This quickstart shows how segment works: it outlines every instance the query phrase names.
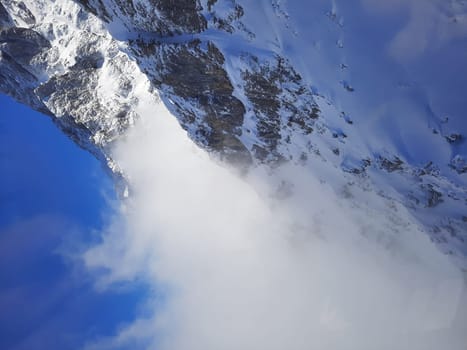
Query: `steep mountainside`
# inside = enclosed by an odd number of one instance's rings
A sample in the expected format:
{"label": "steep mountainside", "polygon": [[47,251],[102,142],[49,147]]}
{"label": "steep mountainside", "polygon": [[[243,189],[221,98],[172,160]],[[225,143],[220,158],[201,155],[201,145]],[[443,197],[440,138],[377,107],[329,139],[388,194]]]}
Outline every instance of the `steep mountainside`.
{"label": "steep mountainside", "polygon": [[[118,174],[118,165],[112,162],[111,146],[137,119],[138,93],[147,90],[156,98],[161,98],[191,138],[200,146],[246,171],[251,166],[265,166],[273,170],[280,164],[291,162],[307,167],[350,201],[354,191],[369,191],[405,205],[443,251],[456,257],[462,266],[467,267],[467,124],[465,117],[467,103],[461,93],[467,88],[467,75],[463,63],[467,54],[467,5],[462,1],[412,1],[389,8],[378,1],[306,1],[182,0],[3,0],[0,4],[0,91],[52,117],[58,126],[82,147],[92,152]],[[282,184],[279,191],[286,187],[293,191],[293,184]],[[388,216],[395,215],[388,203]]]}

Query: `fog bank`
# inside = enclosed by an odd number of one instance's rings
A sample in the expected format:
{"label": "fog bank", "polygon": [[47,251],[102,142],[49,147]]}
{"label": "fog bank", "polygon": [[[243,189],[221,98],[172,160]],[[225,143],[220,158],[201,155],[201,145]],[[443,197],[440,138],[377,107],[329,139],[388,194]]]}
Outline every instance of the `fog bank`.
{"label": "fog bank", "polygon": [[153,295],[140,319],[124,327],[118,335],[89,344],[88,349],[234,350],[379,349],[462,349],[466,342],[465,324],[460,324],[465,311],[465,292],[463,275],[417,228],[409,214],[399,204],[386,202],[375,194],[356,190],[356,197],[348,201],[336,194],[330,186],[313,177],[312,169],[290,165],[272,172],[261,168],[253,169],[242,179],[232,170],[220,165],[191,142],[162,102],[148,100],[140,106],[141,121],[115,149],[115,158],[128,176],[131,186],[131,194],[102,235],[102,243],[90,249],[82,256],[88,268],[98,273],[97,287],[110,288],[115,284],[143,281],[151,286]]}

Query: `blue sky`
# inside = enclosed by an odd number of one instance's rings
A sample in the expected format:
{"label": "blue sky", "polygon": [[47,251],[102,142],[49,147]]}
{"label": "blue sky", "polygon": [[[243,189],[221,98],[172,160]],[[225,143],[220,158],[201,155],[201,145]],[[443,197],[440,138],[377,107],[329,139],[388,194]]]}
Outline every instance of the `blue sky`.
{"label": "blue sky", "polygon": [[109,201],[115,198],[111,181],[97,160],[87,152],[79,148],[54,125],[49,118],[31,110],[0,93],[0,311],[0,349],[77,349],[86,341],[113,334],[118,327],[133,320],[144,291],[137,288],[130,290],[97,292],[93,286],[93,278],[74,261],[65,256],[87,246],[98,240],[98,231],[105,223],[105,217],[111,213]]}

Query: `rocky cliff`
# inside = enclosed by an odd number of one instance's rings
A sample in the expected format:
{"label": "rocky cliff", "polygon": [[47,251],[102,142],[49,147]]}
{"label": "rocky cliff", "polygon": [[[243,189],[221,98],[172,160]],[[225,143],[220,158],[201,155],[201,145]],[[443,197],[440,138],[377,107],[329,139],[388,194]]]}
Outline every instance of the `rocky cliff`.
{"label": "rocky cliff", "polygon": [[[284,1],[196,0],[2,0],[0,7],[0,91],[51,117],[57,125],[79,145],[94,154],[118,174],[118,165],[112,161],[112,143],[137,121],[138,91],[145,90],[163,101],[197,145],[244,170],[255,165],[272,169],[289,161],[307,167],[351,201],[354,190],[377,192],[389,201],[404,203],[444,252],[454,255],[464,266],[467,253],[467,156],[465,111],[467,106],[460,92],[467,82],[454,72],[463,66],[457,60],[439,76],[432,73],[434,68],[447,62],[441,52],[449,52],[453,57],[466,51],[456,45],[465,38],[467,7],[461,0],[437,6],[437,28],[428,30],[433,47],[404,48],[404,39],[412,22],[402,24],[400,32],[388,33],[375,24],[373,9],[334,1],[298,2],[287,5]],[[410,12],[410,16],[417,19],[418,12]]]}

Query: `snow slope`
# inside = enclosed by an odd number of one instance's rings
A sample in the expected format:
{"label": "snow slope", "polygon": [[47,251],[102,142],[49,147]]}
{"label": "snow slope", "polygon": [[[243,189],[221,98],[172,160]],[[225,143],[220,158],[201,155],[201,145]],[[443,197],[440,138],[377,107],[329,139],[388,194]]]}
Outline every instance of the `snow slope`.
{"label": "snow slope", "polygon": [[463,64],[467,51],[467,5],[462,1],[423,0],[396,1],[370,0],[259,1],[236,0],[182,1],[154,0],[6,1],[0,5],[0,90],[45,113],[82,146],[90,150],[127,180],[120,212],[101,234],[101,243],[89,249],[82,258],[88,269],[97,271],[99,288],[144,279],[154,291],[143,316],[111,338],[90,343],[88,349],[310,349],[463,349],[466,342],[465,270],[467,266],[466,101],[467,75]]}
{"label": "snow slope", "polygon": [[[155,97],[160,96],[188,134],[198,145],[245,169],[258,166],[273,169],[285,162],[300,164],[348,198],[362,191],[373,192],[408,209],[420,226],[443,251],[452,255],[465,268],[467,230],[466,147],[465,99],[462,94],[467,84],[463,60],[466,54],[466,4],[462,1],[395,1],[362,0],[357,2],[318,0],[309,2],[275,1],[186,1],[174,7],[165,1],[129,3],[115,0],[69,1],[2,1],[2,91],[52,116],[59,126],[81,145],[106,161],[117,174],[119,166],[112,160],[111,143],[127,131],[137,117],[138,92],[149,89]],[[372,204],[356,198],[354,204],[371,208]],[[19,48],[17,39],[27,44]]]}

